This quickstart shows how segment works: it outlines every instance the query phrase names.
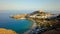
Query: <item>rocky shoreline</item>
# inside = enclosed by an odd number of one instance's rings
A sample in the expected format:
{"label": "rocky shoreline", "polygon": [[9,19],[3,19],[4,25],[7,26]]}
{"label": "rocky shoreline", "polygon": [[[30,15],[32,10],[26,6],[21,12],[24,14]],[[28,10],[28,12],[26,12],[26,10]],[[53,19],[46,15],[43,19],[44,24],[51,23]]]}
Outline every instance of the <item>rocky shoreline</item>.
{"label": "rocky shoreline", "polygon": [[57,29],[55,28],[60,28],[60,14],[57,15],[55,14],[46,13],[42,11],[36,11],[30,14],[24,14],[26,15],[22,14],[24,15],[12,16],[12,18],[17,19],[26,18],[26,19],[34,21],[34,23],[31,29],[31,30],[28,31],[23,34],[40,34],[48,30]]}

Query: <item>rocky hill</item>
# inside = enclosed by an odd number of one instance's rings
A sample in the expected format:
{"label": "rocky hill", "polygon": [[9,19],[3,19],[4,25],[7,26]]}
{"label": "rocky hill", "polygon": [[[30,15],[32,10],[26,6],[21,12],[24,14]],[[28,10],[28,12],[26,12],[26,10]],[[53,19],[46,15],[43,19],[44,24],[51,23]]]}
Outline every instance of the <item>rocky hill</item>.
{"label": "rocky hill", "polygon": [[51,14],[46,12],[40,11],[36,11],[30,14],[22,14],[14,16],[11,17],[15,19],[20,19],[25,18],[29,20],[31,20],[35,22],[37,26],[35,27],[37,28],[33,28],[28,34],[40,34],[46,31],[52,30],[58,28],[60,28],[60,14],[56,15],[57,14]]}

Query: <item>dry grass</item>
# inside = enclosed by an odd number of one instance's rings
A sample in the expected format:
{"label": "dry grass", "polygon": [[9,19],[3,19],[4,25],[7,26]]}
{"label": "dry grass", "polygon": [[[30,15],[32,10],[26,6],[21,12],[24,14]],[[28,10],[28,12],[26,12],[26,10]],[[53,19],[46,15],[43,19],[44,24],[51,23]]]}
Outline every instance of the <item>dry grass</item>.
{"label": "dry grass", "polygon": [[0,34],[17,34],[15,31],[9,30],[2,28],[0,28]]}

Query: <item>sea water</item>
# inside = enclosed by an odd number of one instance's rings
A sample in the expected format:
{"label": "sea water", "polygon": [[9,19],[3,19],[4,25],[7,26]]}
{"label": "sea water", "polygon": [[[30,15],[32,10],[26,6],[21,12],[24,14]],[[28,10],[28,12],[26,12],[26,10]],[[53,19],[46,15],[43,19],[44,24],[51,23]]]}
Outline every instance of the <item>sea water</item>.
{"label": "sea water", "polygon": [[[17,20],[10,17],[11,16],[17,15],[20,14],[32,13],[34,11],[27,11],[23,10],[19,11],[11,10],[13,11],[9,10],[5,11],[7,10],[0,10],[0,28],[10,29],[15,31],[16,32],[20,34],[22,34],[28,30],[30,29],[33,24],[33,22],[29,20],[23,19],[25,20]],[[57,10],[56,12],[54,11],[55,12],[50,11],[53,13],[57,13]],[[48,12],[48,11],[47,10],[47,12]],[[60,11],[59,12],[60,14]]]}
{"label": "sea water", "polygon": [[33,23],[32,21],[24,19],[25,20],[17,20],[10,17],[11,15],[24,14],[26,12],[22,11],[0,11],[0,28],[3,28],[13,30],[18,33],[21,34],[22,34],[31,28],[31,27]]}

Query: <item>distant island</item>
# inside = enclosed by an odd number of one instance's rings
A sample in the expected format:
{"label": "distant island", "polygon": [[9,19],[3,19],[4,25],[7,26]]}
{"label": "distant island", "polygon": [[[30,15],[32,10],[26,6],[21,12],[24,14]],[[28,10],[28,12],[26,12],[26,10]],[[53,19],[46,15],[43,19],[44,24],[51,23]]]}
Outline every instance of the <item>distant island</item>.
{"label": "distant island", "polygon": [[[11,17],[11,18],[18,19],[26,19],[34,21],[36,23],[36,27],[35,28],[40,29],[45,28],[44,29],[43,31],[41,30],[39,30],[38,34],[39,33],[44,32],[44,31],[48,30],[55,29],[59,27],[60,27],[60,14],[53,14],[46,12],[42,11],[44,10],[38,10],[40,11],[36,11],[29,14],[23,14],[12,16]],[[45,29],[46,29],[47,30],[45,30]],[[30,32],[31,32],[31,31],[30,30]],[[32,33],[33,33],[33,32],[32,31]],[[36,33],[36,32],[35,31],[35,33]],[[41,31],[41,32],[40,32],[40,31]]]}

